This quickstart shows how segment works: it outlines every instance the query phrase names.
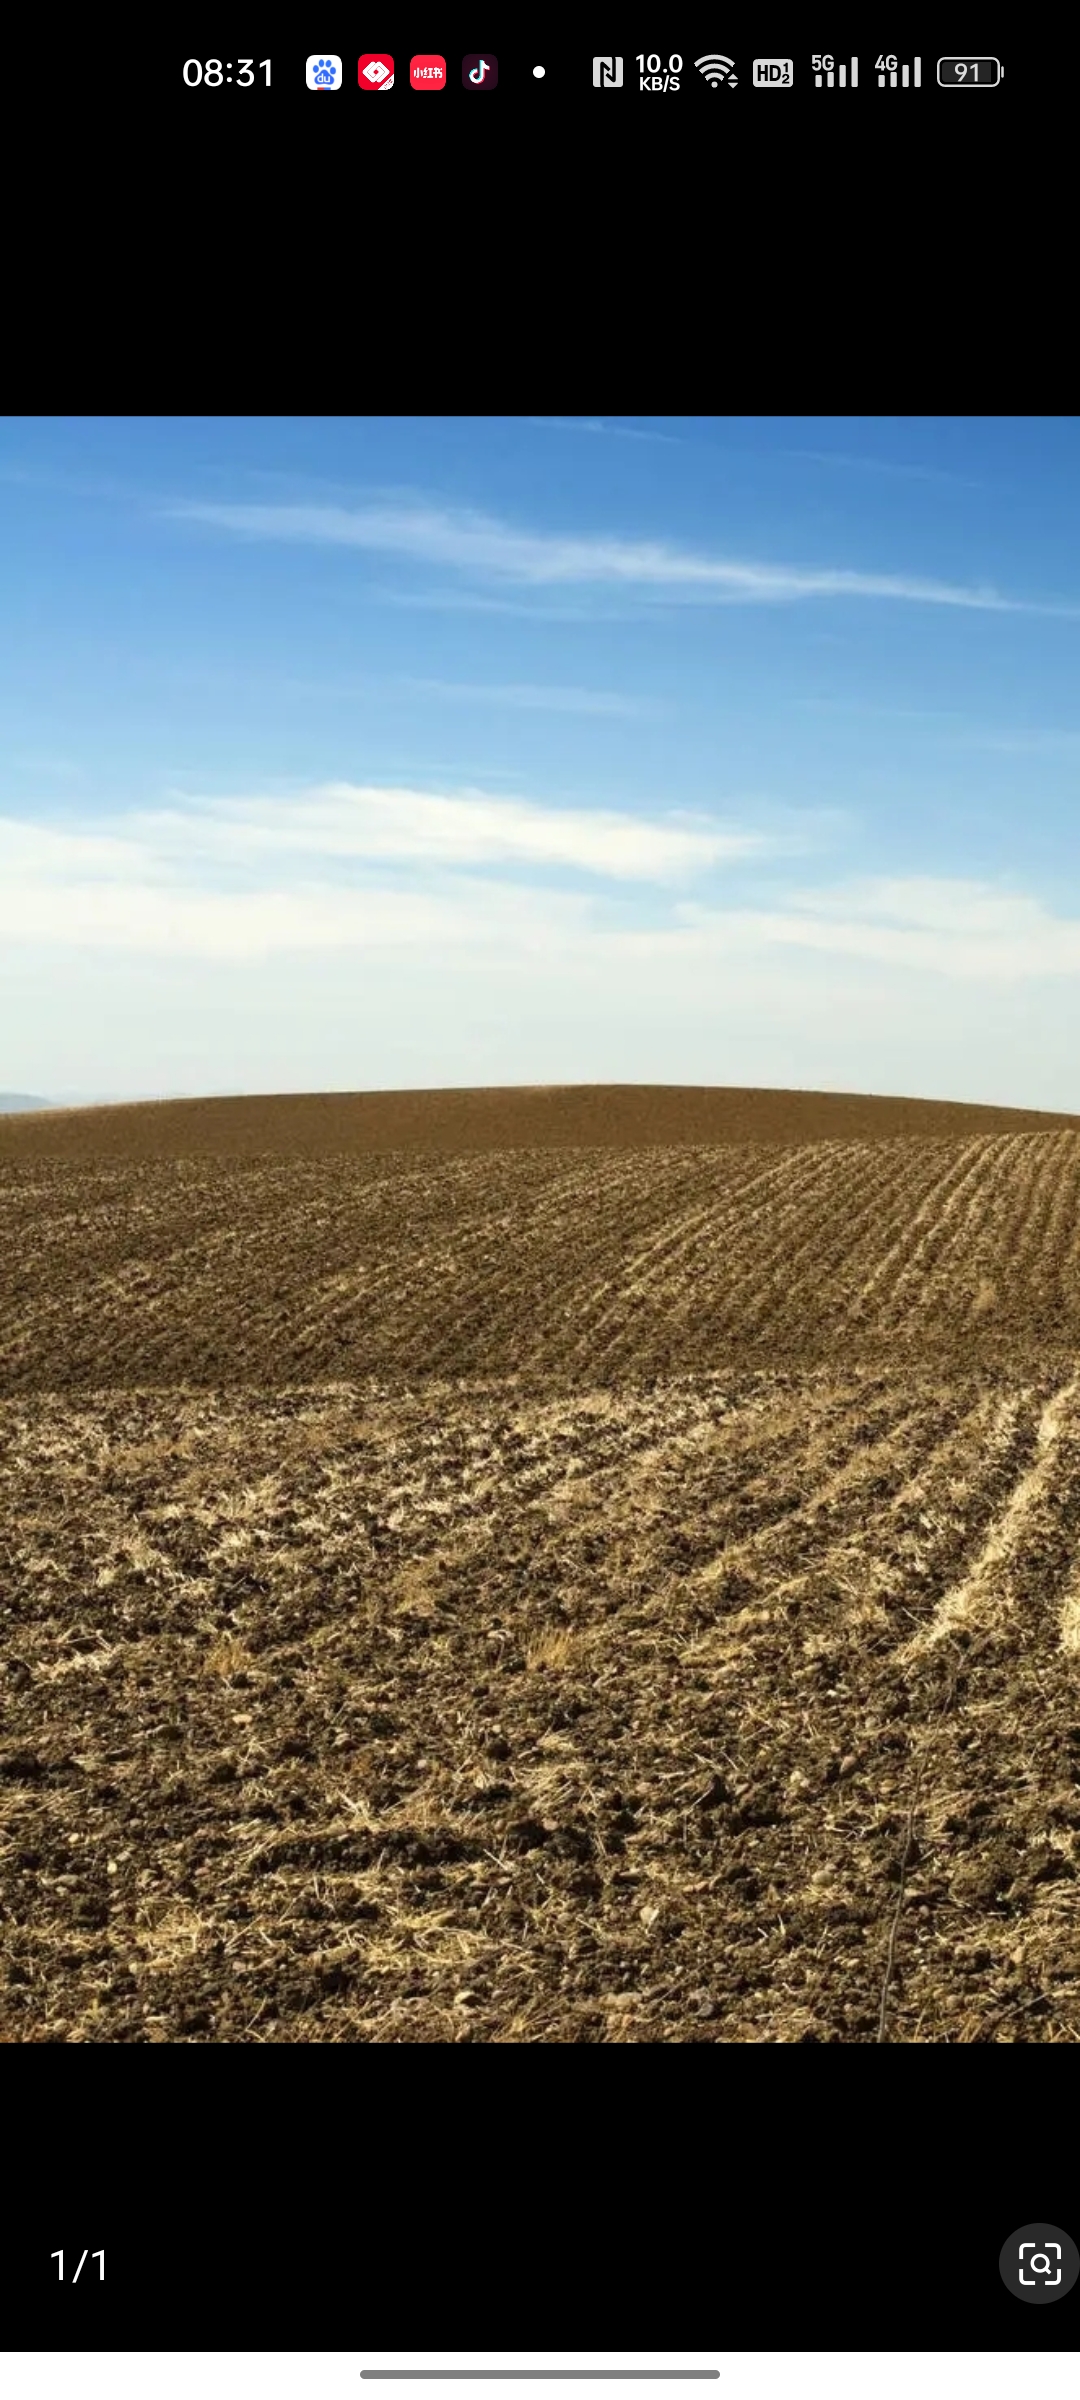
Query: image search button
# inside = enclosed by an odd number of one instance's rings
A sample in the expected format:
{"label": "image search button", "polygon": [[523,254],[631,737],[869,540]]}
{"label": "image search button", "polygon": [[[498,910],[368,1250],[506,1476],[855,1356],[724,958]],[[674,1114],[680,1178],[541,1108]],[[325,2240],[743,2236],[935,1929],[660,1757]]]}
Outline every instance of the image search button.
{"label": "image search button", "polygon": [[1033,2223],[1017,2229],[1004,2244],[999,2256],[999,2269],[1006,2286],[1018,2299],[1038,2305],[1047,2304],[1065,2296],[1074,2286],[1080,2273],[1080,2251],[1070,2235],[1058,2227],[1044,2223]]}

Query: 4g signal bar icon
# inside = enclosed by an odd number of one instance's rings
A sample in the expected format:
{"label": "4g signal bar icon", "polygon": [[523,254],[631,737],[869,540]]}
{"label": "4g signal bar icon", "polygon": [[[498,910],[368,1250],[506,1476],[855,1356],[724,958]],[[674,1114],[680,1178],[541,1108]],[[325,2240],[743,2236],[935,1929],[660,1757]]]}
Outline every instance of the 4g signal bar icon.
{"label": "4g signal bar icon", "polygon": [[898,74],[901,88],[919,88],[921,84],[921,58],[916,57],[913,63],[913,75],[907,62],[899,62],[895,55],[879,55],[876,61],[876,68],[879,88],[885,87],[887,82],[892,89],[898,86]]}

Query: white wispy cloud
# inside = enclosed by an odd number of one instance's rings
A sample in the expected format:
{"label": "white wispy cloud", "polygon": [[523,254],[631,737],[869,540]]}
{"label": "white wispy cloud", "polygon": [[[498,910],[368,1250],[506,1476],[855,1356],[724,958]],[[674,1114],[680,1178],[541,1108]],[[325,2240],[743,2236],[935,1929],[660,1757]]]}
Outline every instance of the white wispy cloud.
{"label": "white wispy cloud", "polygon": [[901,479],[958,485],[963,488],[986,489],[982,481],[958,474],[951,470],[909,462],[891,461],[859,454],[811,449],[793,448],[782,451],[778,455],[825,465],[854,469]]}
{"label": "white wispy cloud", "polygon": [[365,587],[365,600],[398,610],[518,618],[532,624],[540,622],[575,625],[620,624],[659,616],[668,602],[626,587],[602,600],[588,587],[577,587],[579,597],[571,597],[569,587],[559,587],[559,598],[554,597],[555,587],[535,585],[527,587],[504,584],[497,592],[459,585],[408,590],[372,582]]}
{"label": "white wispy cloud", "polygon": [[412,689],[425,691],[435,696],[499,707],[602,716],[639,716],[657,713],[656,704],[628,695],[592,691],[582,688],[524,684],[508,685],[483,685],[440,681],[428,678],[403,678]]}
{"label": "white wispy cloud", "polygon": [[0,927],[8,941],[54,945],[62,949],[102,948],[112,955],[135,951],[161,957],[176,953],[207,958],[253,958],[283,952],[313,952],[340,947],[444,948],[478,939],[482,929],[462,905],[450,910],[408,893],[340,894],[327,889],[223,893],[178,885],[173,890],[131,879],[108,882],[28,882],[18,891],[17,909],[8,893],[0,901]]}
{"label": "white wispy cloud", "polygon": [[681,437],[651,429],[643,429],[614,424],[599,418],[529,417],[524,421],[537,428],[587,433],[682,447]]}
{"label": "white wispy cloud", "polygon": [[794,891],[790,896],[795,906],[827,918],[857,916],[862,920],[967,937],[1023,935],[1052,921],[1035,899],[975,880],[926,876],[870,876],[831,888]]}
{"label": "white wispy cloud", "polygon": [[86,771],[82,763],[66,755],[36,750],[26,750],[12,753],[10,763],[12,769],[70,782],[84,779]]}
{"label": "white wispy cloud", "polygon": [[1018,755],[1054,755],[1075,756],[1080,746],[1080,732],[1064,729],[1030,727],[1012,731],[972,730],[957,738],[957,746]]}
{"label": "white wispy cloud", "polygon": [[[783,861],[806,842],[676,811],[645,818],[603,810],[563,809],[475,791],[453,794],[331,783],[286,798],[257,795],[195,797],[99,823],[62,826],[0,817],[0,936],[10,952],[20,944],[240,960],[290,953],[396,953],[429,963],[442,953],[478,968],[544,958],[561,974],[609,975],[637,1004],[654,973],[701,993],[740,964],[764,971],[779,952],[858,960],[887,969],[989,986],[1080,976],[1080,923],[1022,892],[959,877],[877,876],[805,887],[786,881]],[[736,870],[756,867],[755,904],[747,905]],[[569,869],[590,878],[584,890],[549,880]],[[715,875],[732,871],[720,894]],[[762,900],[760,873],[772,879]]]}
{"label": "white wispy cloud", "polygon": [[472,945],[479,953],[585,937],[597,918],[596,900],[543,883],[543,876],[574,871],[591,877],[602,893],[626,886],[671,891],[721,867],[791,848],[791,840],[678,811],[651,820],[614,811],[546,807],[523,799],[472,791],[454,794],[331,783],[292,796],[192,797],[89,827],[0,818],[0,935],[11,940],[231,955],[349,946]]}
{"label": "white wispy cloud", "polygon": [[881,574],[833,567],[809,568],[705,556],[667,542],[527,532],[477,511],[422,504],[382,502],[354,509],[333,506],[184,502],[167,508],[164,515],[255,539],[341,546],[529,585],[605,585],[677,596],[753,602],[795,601],[821,597],[881,599],[991,611],[1021,611],[1073,615],[1074,609],[1008,599],[988,585],[967,585],[908,575]]}
{"label": "white wispy cloud", "polygon": [[134,831],[152,840],[160,853],[236,862],[287,853],[326,858],[400,862],[429,869],[488,865],[577,870],[615,880],[662,882],[689,878],[725,862],[759,856],[778,847],[777,837],[704,819],[689,822],[684,814],[651,819],[613,811],[547,807],[519,798],[472,790],[456,794],[436,794],[404,788],[328,783],[289,800],[265,796],[190,799],[181,810],[159,810],[133,819]]}
{"label": "white wispy cloud", "polygon": [[868,878],[831,887],[785,893],[781,906],[765,910],[714,909],[685,900],[675,912],[701,950],[741,948],[754,952],[775,946],[862,958],[879,964],[992,985],[1080,975],[1080,920],[1056,916],[1034,897],[972,880],[928,877]]}

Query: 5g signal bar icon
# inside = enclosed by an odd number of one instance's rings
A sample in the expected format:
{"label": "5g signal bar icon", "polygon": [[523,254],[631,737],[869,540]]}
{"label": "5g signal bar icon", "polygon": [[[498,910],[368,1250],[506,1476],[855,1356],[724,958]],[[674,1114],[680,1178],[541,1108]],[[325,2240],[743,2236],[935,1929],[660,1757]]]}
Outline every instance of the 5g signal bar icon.
{"label": "5g signal bar icon", "polygon": [[702,74],[707,82],[714,87],[724,83],[734,86],[738,83],[733,60],[721,54],[707,54],[694,61],[696,67]]}
{"label": "5g signal bar icon", "polygon": [[848,67],[844,61],[838,61],[830,54],[814,54],[812,61],[815,86],[830,88],[858,88],[858,58],[853,56],[850,61],[850,87]]}

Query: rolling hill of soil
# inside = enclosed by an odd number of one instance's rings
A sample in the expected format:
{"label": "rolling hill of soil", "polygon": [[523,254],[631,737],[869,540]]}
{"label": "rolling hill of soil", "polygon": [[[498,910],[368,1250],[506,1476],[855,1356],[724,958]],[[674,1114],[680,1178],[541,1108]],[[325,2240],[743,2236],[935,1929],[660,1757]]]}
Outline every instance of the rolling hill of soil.
{"label": "rolling hill of soil", "polygon": [[[52,2041],[1056,2041],[1080,2039],[1080,1372],[1080,1125],[1074,1120],[833,1095],[626,1091],[431,1096],[430,1138],[385,1146],[389,1095],[168,1104],[24,1118],[0,1132],[0,2037]],[[461,1131],[473,1100],[488,1108],[488,1144]],[[554,1139],[564,1101],[577,1134]]]}
{"label": "rolling hill of soil", "polygon": [[112,1156],[132,1162],[143,1158],[280,1156],[298,1158],[413,1151],[450,1153],[545,1148],[797,1143],[911,1136],[944,1137],[1080,1126],[1080,1117],[972,1104],[860,1095],[716,1087],[574,1086],[201,1098],[40,1111],[27,1123],[0,1124],[0,1158]]}

